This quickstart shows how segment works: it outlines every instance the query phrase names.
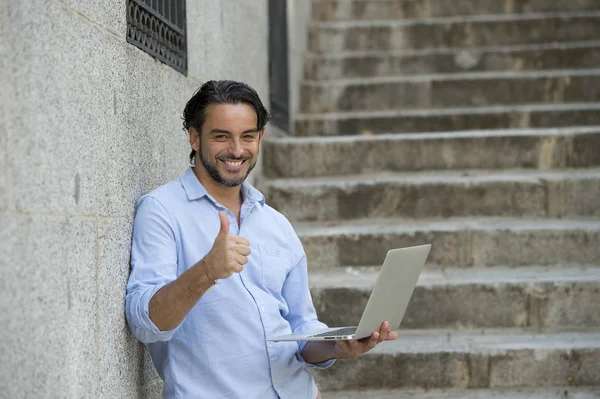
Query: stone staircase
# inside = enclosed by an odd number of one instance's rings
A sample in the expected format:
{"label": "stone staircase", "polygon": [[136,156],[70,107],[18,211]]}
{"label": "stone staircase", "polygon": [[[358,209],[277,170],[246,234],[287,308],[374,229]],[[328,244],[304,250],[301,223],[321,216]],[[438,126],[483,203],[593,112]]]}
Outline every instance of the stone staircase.
{"label": "stone staircase", "polygon": [[260,185],[270,204],[284,213],[294,224],[308,255],[311,290],[320,318],[331,326],[357,323],[387,249],[431,242],[432,250],[402,324],[399,340],[383,344],[361,358],[339,362],[332,368],[314,373],[325,398],[600,398],[600,1],[590,0],[312,0],[313,13],[301,92],[302,113],[295,121],[295,136],[266,141],[263,156],[265,178]]}

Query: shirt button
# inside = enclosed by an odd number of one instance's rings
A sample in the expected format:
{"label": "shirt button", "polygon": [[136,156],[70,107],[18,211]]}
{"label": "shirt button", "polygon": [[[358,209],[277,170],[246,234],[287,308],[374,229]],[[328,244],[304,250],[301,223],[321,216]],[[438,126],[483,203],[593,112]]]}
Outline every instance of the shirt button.
{"label": "shirt button", "polygon": [[264,308],[266,307],[262,306],[260,307],[261,311],[264,311],[266,309]]}

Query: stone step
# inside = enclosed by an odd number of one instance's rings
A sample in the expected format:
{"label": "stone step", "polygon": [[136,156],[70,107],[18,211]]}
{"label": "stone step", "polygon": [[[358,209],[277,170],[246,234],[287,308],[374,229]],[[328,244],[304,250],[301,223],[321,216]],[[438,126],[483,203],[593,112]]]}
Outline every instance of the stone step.
{"label": "stone step", "polygon": [[540,103],[575,103],[600,101],[600,69],[574,70],[487,72],[472,72],[457,74],[447,74],[335,80],[326,82],[318,81],[303,81],[300,90],[302,112],[311,113],[347,111],[375,111],[401,109],[460,107]]}
{"label": "stone step", "polygon": [[537,217],[559,218],[564,217],[600,217],[600,168],[540,171],[536,170],[466,171],[442,171],[413,173],[379,173],[351,176],[335,176],[318,178],[276,179],[263,182],[260,187],[269,204],[280,211],[291,221],[333,221],[353,219],[394,217],[403,218],[443,218],[468,216]]}
{"label": "stone step", "polygon": [[363,356],[336,362],[335,366],[325,370],[312,370],[320,389],[324,391],[359,389],[427,389],[541,388],[562,387],[574,384],[579,387],[600,386],[600,332],[572,332],[536,333],[516,331],[486,331],[479,333],[458,333],[438,330],[430,331],[402,331],[397,340],[381,344]]}
{"label": "stone step", "polygon": [[598,264],[600,259],[600,220],[562,220],[523,218],[456,218],[444,220],[407,220],[387,218],[378,220],[356,220],[339,223],[320,224],[296,223],[294,227],[302,242],[307,256],[309,266],[312,270],[342,265],[351,266],[380,265],[389,249],[431,243],[432,247],[426,266],[435,268],[452,267],[518,266],[529,265],[575,265]]}
{"label": "stone step", "polygon": [[313,20],[329,21],[334,20],[358,20],[420,18],[424,18],[465,15],[508,14],[519,13],[598,10],[600,8],[596,0],[555,1],[541,0],[455,0],[451,1],[445,0],[376,0],[312,0],[312,16]]}
{"label": "stone step", "polygon": [[304,79],[309,80],[324,80],[404,75],[458,73],[469,71],[508,71],[595,68],[600,67],[600,42],[596,41],[562,44],[564,43],[554,43],[535,45],[454,49],[443,49],[419,51],[377,51],[324,54],[306,54],[304,61]]}
{"label": "stone step", "polygon": [[596,399],[600,398],[600,387],[579,388],[564,384],[564,386],[555,388],[521,389],[479,389],[457,390],[436,390],[432,391],[418,390],[386,390],[382,389],[372,390],[332,391],[323,392],[323,399]]}
{"label": "stone step", "polygon": [[[432,328],[467,329],[496,328],[600,328],[600,266],[587,266],[577,268],[572,267],[550,268],[546,267],[492,268],[427,269],[422,272],[401,324],[401,329],[428,329]],[[333,327],[338,326],[356,325],[360,319],[378,274],[379,267],[363,268],[340,268],[309,272],[309,278],[312,297],[320,320]]]}
{"label": "stone step", "polygon": [[570,104],[536,104],[486,107],[472,107],[437,109],[405,110],[333,113],[323,114],[299,114],[295,121],[295,135],[302,136],[367,135],[386,133],[425,132],[444,132],[470,130],[525,128],[546,128],[580,126],[600,125],[600,103],[574,103]]}
{"label": "stone step", "polygon": [[360,174],[367,173],[432,170],[471,169],[511,169],[524,168],[531,169],[574,168],[600,166],[600,126],[550,129],[523,129],[434,133],[362,135],[325,137],[300,137],[280,138],[263,141],[263,174],[268,178],[288,178]]}
{"label": "stone step", "polygon": [[424,19],[315,22],[309,23],[308,51],[316,53],[331,53],[347,51],[420,49],[437,48],[476,47],[496,45],[537,44],[552,42],[564,42],[600,39],[600,11],[586,11],[580,12],[539,13],[473,16],[458,16]]}

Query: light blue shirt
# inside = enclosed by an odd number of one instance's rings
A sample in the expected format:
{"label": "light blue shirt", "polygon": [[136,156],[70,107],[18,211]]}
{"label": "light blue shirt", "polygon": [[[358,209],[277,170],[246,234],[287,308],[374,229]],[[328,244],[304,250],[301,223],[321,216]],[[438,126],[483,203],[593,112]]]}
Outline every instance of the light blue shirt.
{"label": "light blue shirt", "polygon": [[[334,361],[314,365],[305,363],[300,354],[306,342],[265,342],[266,337],[289,333],[300,333],[312,328],[327,327],[317,319],[308,286],[306,257],[300,241],[286,218],[265,203],[263,195],[248,183],[242,185],[243,200],[239,227],[233,214],[214,199],[201,184],[190,167],[182,177],[159,188],[139,200],[134,224],[131,260],[132,269],[127,286],[126,315],[131,330],[138,339],[148,345],[155,367],[164,381],[163,398],[192,398],[297,399],[314,399],[318,392],[308,367],[329,367]],[[220,228],[219,210],[225,210],[230,220],[229,234],[242,236],[249,240],[252,252],[242,272],[222,280],[201,298],[178,327],[170,331],[160,331],[150,319],[148,309],[150,300],[155,293],[199,261],[209,252]]]}

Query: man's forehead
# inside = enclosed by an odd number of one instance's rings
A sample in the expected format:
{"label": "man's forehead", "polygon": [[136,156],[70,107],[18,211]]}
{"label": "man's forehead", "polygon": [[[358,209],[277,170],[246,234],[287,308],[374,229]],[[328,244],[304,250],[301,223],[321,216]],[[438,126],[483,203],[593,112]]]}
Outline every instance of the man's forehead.
{"label": "man's forehead", "polygon": [[211,104],[206,109],[206,121],[212,124],[219,123],[234,123],[247,124],[253,127],[257,127],[257,116],[253,107],[244,103],[238,103],[236,104]]}

